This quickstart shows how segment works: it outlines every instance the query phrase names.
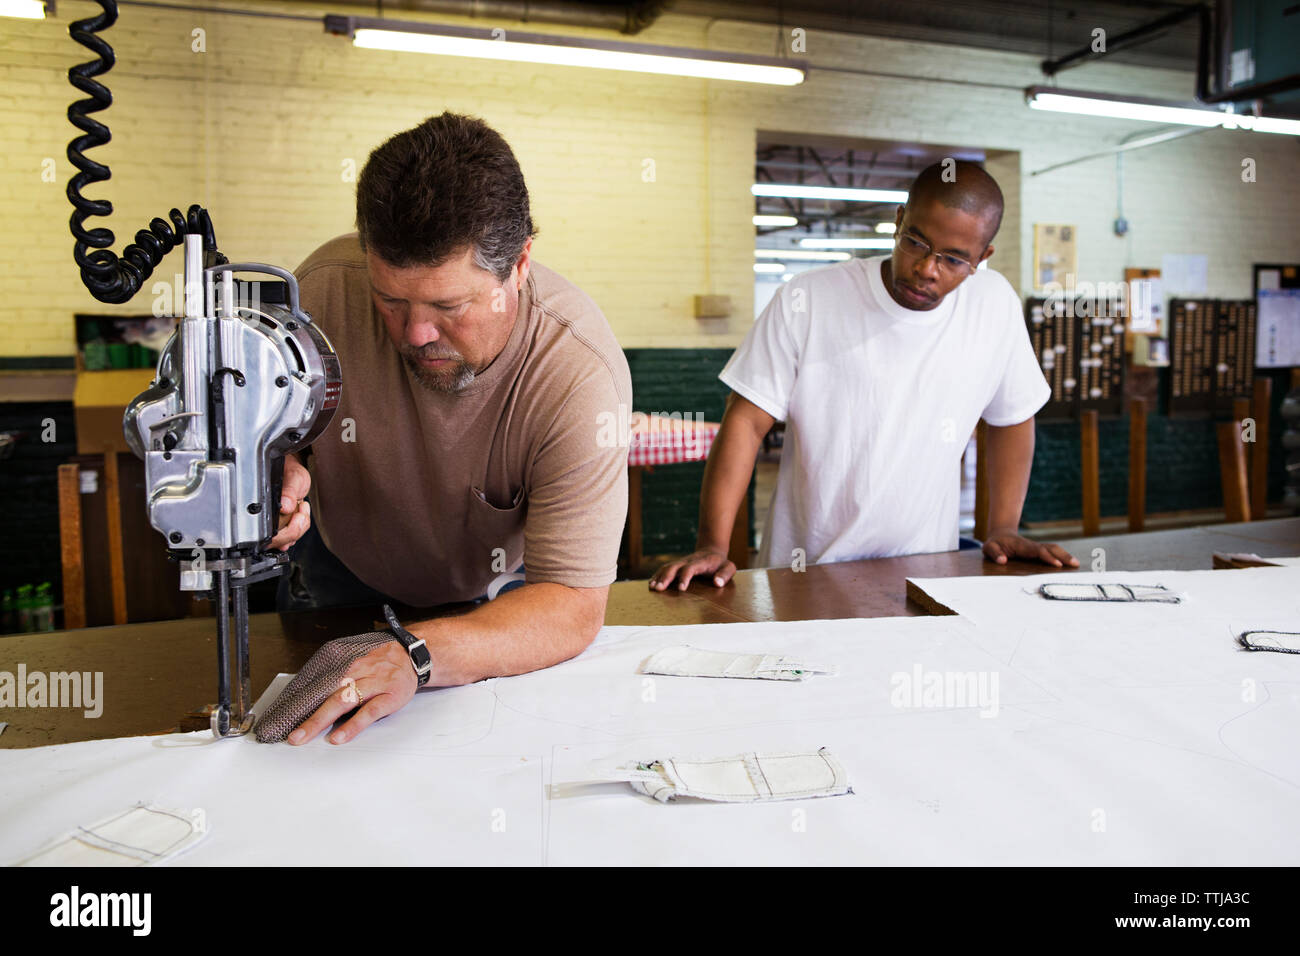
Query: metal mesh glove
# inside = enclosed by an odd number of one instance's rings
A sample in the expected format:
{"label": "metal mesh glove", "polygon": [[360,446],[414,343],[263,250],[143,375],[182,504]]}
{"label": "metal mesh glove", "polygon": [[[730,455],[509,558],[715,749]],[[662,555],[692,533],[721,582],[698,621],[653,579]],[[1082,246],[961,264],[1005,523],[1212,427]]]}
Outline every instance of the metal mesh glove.
{"label": "metal mesh glove", "polygon": [[331,640],[320,647],[293,678],[270,707],[257,721],[254,731],[257,741],[264,743],[280,743],[323,704],[329,696],[337,691],[346,672],[353,662],[380,646],[397,640],[390,632],[370,632]]}

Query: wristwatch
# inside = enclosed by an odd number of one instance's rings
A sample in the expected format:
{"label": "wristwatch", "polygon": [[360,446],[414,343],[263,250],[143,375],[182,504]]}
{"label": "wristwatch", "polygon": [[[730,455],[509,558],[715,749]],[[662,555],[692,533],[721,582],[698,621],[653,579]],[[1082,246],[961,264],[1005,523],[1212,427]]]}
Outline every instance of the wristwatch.
{"label": "wristwatch", "polygon": [[417,675],[417,687],[422,687],[429,681],[432,669],[431,655],[423,640],[415,637],[400,624],[390,606],[386,604],[383,607],[384,615],[393,634],[403,645],[407,651]]}

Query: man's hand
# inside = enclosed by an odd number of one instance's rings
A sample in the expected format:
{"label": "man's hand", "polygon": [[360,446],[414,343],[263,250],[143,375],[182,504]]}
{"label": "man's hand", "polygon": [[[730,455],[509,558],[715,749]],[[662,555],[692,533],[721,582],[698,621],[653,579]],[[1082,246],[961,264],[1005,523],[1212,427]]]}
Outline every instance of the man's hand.
{"label": "man's hand", "polygon": [[1035,560],[1057,567],[1079,567],[1078,560],[1057,544],[1036,542],[1022,537],[1014,530],[991,531],[984,543],[983,552],[986,558],[999,564],[1006,564],[1009,559]]}
{"label": "man's hand", "polygon": [[278,531],[269,544],[270,549],[286,550],[310,528],[310,504],[305,499],[310,489],[311,480],[309,472],[294,454],[286,454],[285,459],[281,495]]}
{"label": "man's hand", "polygon": [[754,467],[756,455],[764,437],[776,421],[771,415],[733,391],[728,397],[726,409],[706,463],[702,485],[697,550],[683,560],[669,563],[659,568],[649,582],[650,590],[665,591],[676,579],[678,590],[685,590],[695,576],[712,576],[711,581],[715,587],[724,587],[735,573],[736,567],[727,557],[726,542],[730,541],[739,505],[744,500]]}
{"label": "man's hand", "polygon": [[733,576],[737,569],[724,552],[712,549],[702,549],[681,560],[667,563],[658,569],[649,582],[650,589],[660,591],[666,590],[676,579],[678,590],[685,590],[694,577],[712,575],[712,584],[716,587],[724,587]]}
{"label": "man's hand", "polygon": [[1034,560],[1056,567],[1079,567],[1079,561],[1058,545],[1034,542],[1019,535],[1017,530],[1028,485],[1035,444],[1034,418],[1030,418],[1020,423],[1007,426],[988,426],[986,442],[990,495],[988,518],[990,528],[983,546],[985,558],[1003,566],[1011,559]]}
{"label": "man's hand", "polygon": [[327,738],[331,744],[341,744],[350,741],[377,720],[395,712],[412,699],[418,687],[418,679],[408,653],[400,642],[392,641],[377,648],[355,661],[349,668],[340,689],[333,694],[301,725],[289,735],[288,742],[293,745],[307,744],[342,716],[355,709],[357,713]]}

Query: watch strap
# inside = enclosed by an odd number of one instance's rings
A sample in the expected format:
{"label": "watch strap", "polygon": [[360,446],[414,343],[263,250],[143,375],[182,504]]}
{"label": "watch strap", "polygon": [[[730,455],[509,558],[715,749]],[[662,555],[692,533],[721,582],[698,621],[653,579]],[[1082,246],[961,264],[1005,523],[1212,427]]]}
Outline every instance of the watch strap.
{"label": "watch strap", "polygon": [[390,605],[384,604],[383,609],[386,620],[393,634],[403,645],[407,651],[417,675],[417,687],[425,686],[430,679],[432,668],[431,655],[424,641],[415,637],[400,624]]}

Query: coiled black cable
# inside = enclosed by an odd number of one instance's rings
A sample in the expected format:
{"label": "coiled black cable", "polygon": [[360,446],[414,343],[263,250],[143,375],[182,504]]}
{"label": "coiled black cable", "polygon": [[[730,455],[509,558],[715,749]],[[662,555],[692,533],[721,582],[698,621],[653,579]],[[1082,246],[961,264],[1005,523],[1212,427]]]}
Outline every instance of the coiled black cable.
{"label": "coiled black cable", "polygon": [[108,88],[93,78],[107,73],[115,63],[114,51],[97,33],[113,25],[117,19],[117,0],[96,0],[103,12],[70,24],[70,37],[96,54],[98,59],[72,67],[68,74],[71,84],[89,97],[69,105],[67,113],[70,122],[84,133],[69,143],[67,157],[79,171],[68,183],[67,195],[74,208],[69,225],[76,240],[73,254],[86,287],[100,302],[123,303],[133,297],[170,249],[181,243],[185,234],[202,234],[205,250],[216,252],[216,242],[208,211],[192,204],[184,217],[176,207],[169,212],[171,223],[159,218],[151,219],[148,229],[136,232],[134,243],[126,245],[120,258],[108,248],[115,242],[114,234],[107,226],[87,230],[82,223],[90,216],[110,216],[113,207],[110,201],[84,198],[80,191],[88,185],[110,179],[110,168],[86,157],[84,151],[111,141],[109,127],[87,115],[107,108],[113,100]]}

